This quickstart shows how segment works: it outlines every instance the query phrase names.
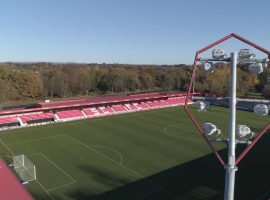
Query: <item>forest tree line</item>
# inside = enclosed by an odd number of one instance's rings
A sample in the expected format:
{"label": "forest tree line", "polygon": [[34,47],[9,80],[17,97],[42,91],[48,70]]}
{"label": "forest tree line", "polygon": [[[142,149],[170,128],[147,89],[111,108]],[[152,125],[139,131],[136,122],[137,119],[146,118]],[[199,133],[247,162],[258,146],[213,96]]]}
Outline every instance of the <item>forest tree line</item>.
{"label": "forest tree line", "polygon": [[[138,92],[163,91],[175,90],[180,91],[186,91],[190,78],[192,70],[192,66],[186,65],[136,65],[110,64],[74,64],[70,63],[66,64],[60,63],[2,63],[0,66],[0,103],[15,101],[30,100],[40,100],[58,98],[65,98],[88,95],[115,94],[125,94]],[[196,74],[195,91],[208,91],[228,95],[229,83],[229,66],[223,65],[212,74],[207,74],[199,68]],[[264,97],[269,98],[270,94],[270,84],[269,80],[270,71],[266,70],[258,76],[249,74],[245,67],[238,68],[238,90],[242,95],[246,95],[250,92],[258,92],[262,93]]]}

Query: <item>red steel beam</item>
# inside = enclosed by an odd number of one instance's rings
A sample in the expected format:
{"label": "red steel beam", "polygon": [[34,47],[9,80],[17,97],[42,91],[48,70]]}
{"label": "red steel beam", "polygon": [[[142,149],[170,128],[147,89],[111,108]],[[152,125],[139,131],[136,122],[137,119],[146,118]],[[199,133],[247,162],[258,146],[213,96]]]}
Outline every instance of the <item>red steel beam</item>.
{"label": "red steel beam", "polygon": [[230,34],[221,39],[214,42],[207,46],[203,48],[198,51],[197,50],[197,54],[200,54],[205,51],[223,42],[231,38],[232,36],[233,38],[233,34]]}
{"label": "red steel beam", "polygon": [[252,46],[258,50],[263,52],[267,54],[268,54],[268,56],[270,55],[270,51],[269,51],[266,49],[246,39],[234,33],[230,34],[235,38],[245,43],[250,45],[251,46]]}

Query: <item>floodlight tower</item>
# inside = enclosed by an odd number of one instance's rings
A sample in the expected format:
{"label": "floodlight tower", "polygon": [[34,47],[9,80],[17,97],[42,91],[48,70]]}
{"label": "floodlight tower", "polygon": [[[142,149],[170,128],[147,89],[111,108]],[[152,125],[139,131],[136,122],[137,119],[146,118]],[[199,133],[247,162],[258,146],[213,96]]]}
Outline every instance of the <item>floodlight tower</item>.
{"label": "floodlight tower", "polygon": [[[213,49],[212,54],[212,58],[198,58],[199,54],[233,37],[246,43],[267,54],[270,60],[270,51],[267,50],[235,34],[231,34],[217,41],[198,51],[195,57],[192,75],[186,98],[185,109],[187,113],[205,140],[211,148],[219,161],[224,167],[226,171],[224,198],[226,200],[234,200],[234,195],[235,173],[237,170],[237,165],[242,159],[257,142],[270,128],[270,123],[254,139],[255,133],[251,132],[250,128],[245,125],[240,125],[236,126],[236,106],[237,102],[236,93],[237,64],[243,64],[248,65],[248,68],[251,74],[260,74],[267,65],[267,58],[263,59],[255,59],[255,55],[250,49],[241,49],[238,54],[236,52],[232,52],[229,57],[226,55],[224,50],[218,49]],[[229,101],[230,99],[229,108],[229,130],[227,138],[221,138],[221,131],[213,123],[205,123],[202,127],[198,122],[189,109],[187,102],[191,95],[191,89],[194,84],[194,79],[197,66],[197,61],[201,63],[203,69],[208,73],[213,73],[218,68],[219,62],[223,62],[230,63],[230,94]],[[212,142],[225,142],[228,147],[228,161],[226,165],[217,150],[213,145]],[[254,107],[254,111],[257,115],[264,116],[268,114],[268,106],[261,104]],[[237,159],[235,153],[236,144],[239,143],[246,144],[248,145]],[[199,112],[207,110],[207,102],[200,101],[195,104]]]}

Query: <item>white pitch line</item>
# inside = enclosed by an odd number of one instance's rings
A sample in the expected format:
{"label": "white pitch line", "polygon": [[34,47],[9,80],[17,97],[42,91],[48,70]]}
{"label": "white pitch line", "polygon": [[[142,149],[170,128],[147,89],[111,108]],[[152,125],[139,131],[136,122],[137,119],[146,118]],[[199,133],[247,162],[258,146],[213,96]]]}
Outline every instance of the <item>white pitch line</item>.
{"label": "white pitch line", "polygon": [[[203,141],[199,139],[190,139],[185,137],[181,137],[173,135],[166,130],[172,127],[179,128],[178,126],[184,126],[184,124],[182,123],[175,123],[177,124],[169,125],[163,128],[163,133],[168,136],[171,137],[181,140],[183,140],[195,142],[203,143],[205,141]],[[157,120],[156,121],[143,117],[142,118],[144,119],[158,124],[163,125],[168,125]]]}
{"label": "white pitch line", "polygon": [[75,181],[73,182],[72,182],[65,184],[61,185],[51,188],[47,189],[47,191],[51,191],[65,187],[66,187],[73,184],[78,183]]}
{"label": "white pitch line", "polygon": [[69,138],[70,138],[70,139],[79,144],[95,152],[105,158],[106,158],[116,164],[129,171],[137,176],[142,177],[140,178],[144,178],[150,182],[154,185],[161,189],[162,187],[162,186],[156,183],[150,179],[148,178],[129,168],[124,165],[121,165],[116,161],[104,154],[100,152],[86,144],[85,144],[78,140],[68,135],[65,136]]}
{"label": "white pitch line", "polygon": [[189,141],[194,142],[204,143],[204,141],[199,139],[192,139],[185,137],[177,136],[173,135],[169,132],[167,130],[172,127],[178,128],[177,126],[173,125],[169,126],[168,126],[163,129],[163,133],[168,136],[171,137],[181,140]]}
{"label": "white pitch line", "polygon": [[[38,180],[38,179],[35,180],[47,194],[52,200],[55,200],[43,186]],[[0,141],[6,148],[13,156],[15,155],[11,149],[1,140],[3,139],[0,139]]]}
{"label": "white pitch line", "polygon": [[0,141],[7,150],[14,156],[15,155],[11,149],[1,140],[3,139],[0,139]]}
{"label": "white pitch line", "polygon": [[55,199],[44,187],[36,178],[36,181],[47,194],[52,200],[56,200]]}
{"label": "white pitch line", "polygon": [[50,191],[57,189],[65,187],[69,185],[77,183],[77,181],[73,178],[59,166],[50,159],[47,156],[42,153],[37,153],[28,155],[29,157],[32,156],[40,155],[42,156],[54,166],[65,175],[71,180],[71,182],[61,185],[51,188],[45,190]]}
{"label": "white pitch line", "polygon": [[60,135],[53,136],[47,137],[42,137],[37,139],[27,140],[22,141],[13,143],[9,143],[6,145],[10,146],[13,145],[22,144],[26,143],[39,141],[44,140],[50,139],[63,136],[66,136],[62,134]]}
{"label": "white pitch line", "polygon": [[45,155],[43,153],[39,153],[52,164],[64,174],[68,177],[74,182],[76,182],[76,180],[72,177],[59,166]]}
{"label": "white pitch line", "polygon": [[[37,178],[36,181],[47,194],[52,200],[55,200],[43,186],[38,180]],[[15,155],[11,149],[1,140],[3,139],[0,139],[0,141],[6,148],[13,156]]]}
{"label": "white pitch line", "polygon": [[90,147],[97,148],[102,148],[107,149],[117,154],[120,158],[119,164],[122,165],[123,163],[123,155],[117,150],[113,148],[107,146],[95,145],[89,145]]}

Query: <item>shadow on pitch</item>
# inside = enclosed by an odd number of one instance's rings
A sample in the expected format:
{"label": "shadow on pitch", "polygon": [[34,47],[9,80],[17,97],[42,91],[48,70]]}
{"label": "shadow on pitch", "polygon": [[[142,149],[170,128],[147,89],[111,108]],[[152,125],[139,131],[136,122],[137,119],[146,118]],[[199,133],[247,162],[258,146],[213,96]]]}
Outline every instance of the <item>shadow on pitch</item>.
{"label": "shadow on pitch", "polygon": [[[143,179],[131,183],[127,180],[120,177],[114,174],[109,174],[99,169],[89,166],[79,166],[80,169],[95,175],[88,178],[91,178],[97,180],[105,186],[112,187],[116,186],[115,189],[103,193],[99,193],[97,188],[96,196],[93,192],[93,188],[91,188],[91,195],[87,189],[74,191],[67,194],[71,198],[83,200],[130,200],[134,199],[139,200],[216,200],[223,199],[224,179],[225,171],[218,163],[213,154],[211,154],[163,171]],[[262,138],[262,139],[256,146],[240,164],[239,169],[236,173],[235,199],[247,199],[262,200],[270,198],[264,194],[269,194],[270,188],[270,132]],[[148,193],[158,188],[150,182],[152,181],[160,185],[163,188],[153,193]],[[219,151],[223,157],[226,157],[227,151],[225,150]],[[240,146],[238,149],[239,151],[245,148]]]}

